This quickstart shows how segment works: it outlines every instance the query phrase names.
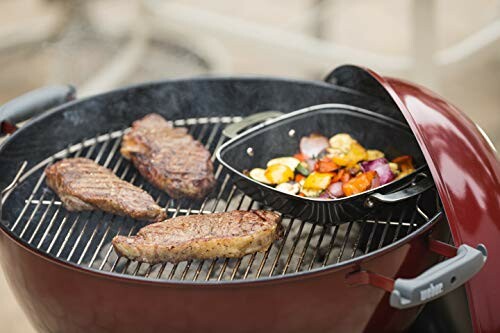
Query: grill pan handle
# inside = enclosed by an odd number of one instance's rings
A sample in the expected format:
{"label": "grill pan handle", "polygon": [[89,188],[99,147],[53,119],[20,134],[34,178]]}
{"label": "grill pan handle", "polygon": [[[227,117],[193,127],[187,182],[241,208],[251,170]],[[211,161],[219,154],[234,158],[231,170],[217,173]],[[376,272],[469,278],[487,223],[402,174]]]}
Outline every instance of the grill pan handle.
{"label": "grill pan handle", "polygon": [[283,115],[283,113],[279,111],[263,111],[244,118],[240,121],[229,125],[225,127],[222,134],[229,138],[233,138],[237,136],[241,132],[245,129],[249,127],[266,121],[279,116]]}
{"label": "grill pan handle", "polygon": [[0,134],[7,134],[12,133],[17,129],[16,124],[54,107],[58,106],[75,98],[76,92],[75,87],[68,85],[55,85],[41,88],[31,91],[12,100],[0,107]]}
{"label": "grill pan handle", "polygon": [[412,279],[405,279],[399,278],[394,281],[394,288],[391,293],[390,298],[390,305],[399,309],[404,309],[426,303],[443,295],[457,288],[472,278],[477,273],[482,269],[487,257],[487,252],[485,246],[481,244],[475,248],[464,244],[458,247],[456,256],[445,260],[429,269],[420,275]]}
{"label": "grill pan handle", "polygon": [[368,207],[374,207],[375,202],[379,202],[383,203],[392,204],[414,197],[424,192],[429,189],[434,185],[433,181],[429,176],[418,181],[412,186],[407,187],[398,191],[393,192],[388,194],[384,194],[376,193],[372,194],[366,199],[365,204]]}

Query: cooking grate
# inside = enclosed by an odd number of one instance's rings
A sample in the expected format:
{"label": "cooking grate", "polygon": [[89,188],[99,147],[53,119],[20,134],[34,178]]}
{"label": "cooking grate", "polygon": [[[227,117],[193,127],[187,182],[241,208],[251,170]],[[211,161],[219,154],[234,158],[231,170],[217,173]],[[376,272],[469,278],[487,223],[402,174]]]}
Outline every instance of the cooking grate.
{"label": "cooking grate", "polygon": [[[289,274],[337,264],[376,250],[393,243],[411,233],[428,221],[441,213],[439,201],[434,188],[418,197],[401,204],[381,209],[362,220],[358,220],[337,226],[320,225],[287,217],[283,218],[284,237],[273,244],[267,252],[248,255],[241,259],[220,259],[151,265],[134,262],[117,256],[111,245],[111,239],[117,235],[132,235],[147,223],[96,211],[79,213],[66,211],[57,197],[45,184],[43,170],[48,164],[65,157],[86,156],[111,169],[120,177],[148,191],[162,207],[166,207],[169,217],[193,214],[201,214],[238,209],[255,209],[264,207],[243,194],[235,187],[226,171],[214,160],[218,188],[204,200],[196,201],[185,199],[175,200],[148,184],[128,161],[122,158],[119,152],[121,137],[127,130],[104,134],[73,145],[41,162],[25,173],[21,174],[18,182],[5,196],[2,203],[6,212],[11,200],[24,200],[24,206],[20,211],[8,212],[12,217],[5,227],[31,246],[61,260],[96,270],[155,279],[199,281],[219,281],[253,279]],[[188,127],[190,133],[204,144],[213,153],[225,140],[222,130],[226,124],[240,120],[239,116],[175,120],[174,125]]]}

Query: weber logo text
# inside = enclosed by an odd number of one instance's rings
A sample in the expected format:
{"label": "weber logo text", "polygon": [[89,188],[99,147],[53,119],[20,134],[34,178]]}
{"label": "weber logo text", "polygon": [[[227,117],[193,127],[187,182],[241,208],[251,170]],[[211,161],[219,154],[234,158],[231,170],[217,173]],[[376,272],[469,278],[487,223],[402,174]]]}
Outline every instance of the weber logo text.
{"label": "weber logo text", "polygon": [[423,301],[431,298],[442,293],[443,291],[443,283],[441,282],[435,285],[431,283],[429,287],[420,291],[420,297],[421,301]]}

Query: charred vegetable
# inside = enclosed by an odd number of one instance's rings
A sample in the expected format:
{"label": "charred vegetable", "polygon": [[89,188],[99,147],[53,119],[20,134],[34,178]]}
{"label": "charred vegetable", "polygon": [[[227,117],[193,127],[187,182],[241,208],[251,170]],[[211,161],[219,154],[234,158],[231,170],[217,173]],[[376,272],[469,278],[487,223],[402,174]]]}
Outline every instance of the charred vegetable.
{"label": "charred vegetable", "polygon": [[324,190],[329,186],[331,179],[333,176],[333,174],[329,173],[313,172],[306,178],[304,183],[303,188],[310,190]]}
{"label": "charred vegetable", "polygon": [[264,174],[268,181],[272,184],[279,184],[287,182],[294,179],[294,173],[291,168],[290,169],[287,165],[281,164],[273,164],[266,169]]}

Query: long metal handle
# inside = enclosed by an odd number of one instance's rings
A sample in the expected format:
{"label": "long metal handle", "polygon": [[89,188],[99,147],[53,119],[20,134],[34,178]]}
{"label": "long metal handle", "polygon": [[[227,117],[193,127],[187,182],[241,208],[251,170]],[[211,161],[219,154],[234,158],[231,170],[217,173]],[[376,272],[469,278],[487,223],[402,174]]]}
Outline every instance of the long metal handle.
{"label": "long metal handle", "polygon": [[388,194],[374,193],[367,198],[365,202],[365,206],[371,207],[377,202],[388,203],[390,204],[399,202],[416,196],[423,193],[434,185],[432,178],[424,178],[420,180],[414,185]]}
{"label": "long metal handle", "polygon": [[481,244],[474,248],[464,244],[458,247],[456,256],[439,263],[413,279],[405,279],[399,278],[394,281],[394,288],[391,293],[390,300],[391,306],[399,309],[403,309],[426,303],[447,293],[455,289],[465,283],[481,270],[487,259],[487,251],[484,245]]}
{"label": "long metal handle", "polygon": [[270,119],[283,115],[283,113],[279,111],[266,111],[257,113],[242,119],[241,121],[233,124],[228,125],[223,131],[223,135],[229,138],[232,138],[238,135],[242,131],[250,126],[258,124]]}
{"label": "long metal handle", "polygon": [[20,96],[1,106],[0,107],[0,123],[2,128],[2,132],[6,133],[11,132],[15,129],[15,124],[28,119],[33,116],[75,98],[76,89],[69,85],[54,85],[37,89]]}

